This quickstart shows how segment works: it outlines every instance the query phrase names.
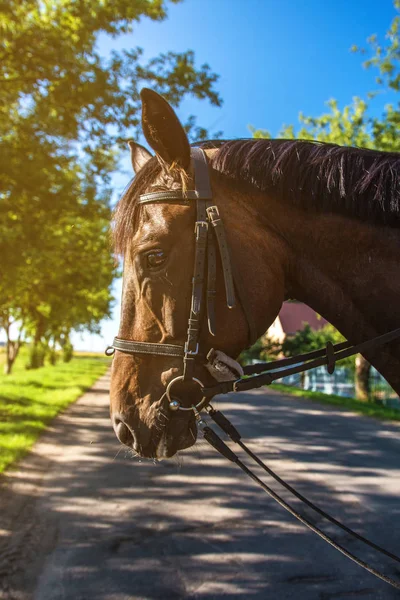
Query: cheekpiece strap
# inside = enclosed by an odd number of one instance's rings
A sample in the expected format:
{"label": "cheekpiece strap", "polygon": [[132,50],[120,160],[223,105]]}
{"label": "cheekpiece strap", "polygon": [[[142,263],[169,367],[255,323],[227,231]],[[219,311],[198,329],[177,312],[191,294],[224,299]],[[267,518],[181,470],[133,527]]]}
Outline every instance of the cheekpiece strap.
{"label": "cheekpiece strap", "polygon": [[201,148],[193,147],[191,150],[191,156],[194,162],[195,178],[195,189],[198,200],[212,200],[212,192],[210,182],[208,165],[206,156],[204,152]]}

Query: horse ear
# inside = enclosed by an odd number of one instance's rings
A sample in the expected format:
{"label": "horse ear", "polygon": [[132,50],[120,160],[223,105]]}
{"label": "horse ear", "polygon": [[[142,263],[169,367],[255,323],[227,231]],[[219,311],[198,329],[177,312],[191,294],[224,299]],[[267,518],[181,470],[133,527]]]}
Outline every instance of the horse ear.
{"label": "horse ear", "polygon": [[186,133],[184,129],[172,108],[163,97],[150,89],[145,88],[141,91],[142,109],[142,125],[144,134],[147,141],[161,159],[169,165],[175,164],[185,169],[189,168],[190,162],[190,147]]}
{"label": "horse ear", "polygon": [[143,167],[152,156],[148,150],[144,147],[137,143],[131,140],[128,143],[130,150],[131,161],[134,172],[137,174],[139,170]]}

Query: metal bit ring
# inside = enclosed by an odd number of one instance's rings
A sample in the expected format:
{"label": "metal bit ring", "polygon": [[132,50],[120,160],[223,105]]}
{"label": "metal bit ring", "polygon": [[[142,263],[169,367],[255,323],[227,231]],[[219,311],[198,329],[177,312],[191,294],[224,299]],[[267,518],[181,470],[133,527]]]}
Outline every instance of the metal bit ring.
{"label": "metal bit ring", "polygon": [[[174,383],[178,381],[184,380],[184,376],[182,375],[175,378],[168,383],[165,394],[168,400],[171,411],[172,410],[192,411],[193,407],[182,407],[178,399],[171,397],[171,389]],[[192,377],[191,381],[193,381],[199,385],[202,390],[205,386],[199,379]],[[197,409],[203,402],[203,398],[194,408]],[[177,407],[177,401],[180,404]]]}

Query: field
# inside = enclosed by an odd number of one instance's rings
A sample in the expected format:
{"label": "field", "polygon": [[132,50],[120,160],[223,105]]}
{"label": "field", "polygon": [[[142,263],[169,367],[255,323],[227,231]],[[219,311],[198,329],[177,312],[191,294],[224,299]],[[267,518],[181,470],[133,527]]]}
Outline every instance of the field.
{"label": "field", "polygon": [[53,418],[86,391],[101,375],[105,373],[110,364],[110,359],[100,355],[77,355],[68,363],[59,362],[54,366],[48,365],[36,370],[25,370],[27,359],[26,353],[22,352],[15,365],[15,369],[11,375],[7,376],[3,374],[3,369],[5,358],[3,351],[0,355],[0,473],[26,453]]}
{"label": "field", "polygon": [[400,421],[400,411],[393,408],[386,407],[374,402],[362,402],[355,399],[341,396],[333,395],[301,389],[289,385],[281,384],[272,384],[271,388],[293,396],[300,397],[309,400],[342,407],[367,416],[385,420]]}

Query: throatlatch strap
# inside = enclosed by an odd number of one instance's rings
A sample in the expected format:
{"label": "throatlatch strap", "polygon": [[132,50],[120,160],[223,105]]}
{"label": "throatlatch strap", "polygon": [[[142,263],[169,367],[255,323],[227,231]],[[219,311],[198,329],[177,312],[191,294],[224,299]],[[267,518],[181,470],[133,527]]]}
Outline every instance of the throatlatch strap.
{"label": "throatlatch strap", "polygon": [[249,345],[250,347],[255,343],[258,338],[257,329],[256,325],[250,305],[248,300],[248,296],[245,289],[242,281],[237,271],[237,268],[235,262],[232,262],[231,264],[234,283],[237,294],[248,325]]}
{"label": "throatlatch strap", "polygon": [[213,226],[216,236],[219,248],[222,266],[225,285],[226,297],[228,308],[232,308],[235,307],[235,295],[231,263],[227,242],[222,220],[221,220],[217,206],[214,205],[207,208],[207,214],[210,221]]}
{"label": "throatlatch strap", "polygon": [[208,328],[211,335],[215,336],[216,334],[215,297],[216,299],[216,270],[217,266],[216,251],[214,236],[212,229],[208,227],[208,236],[207,275],[207,312]]}

